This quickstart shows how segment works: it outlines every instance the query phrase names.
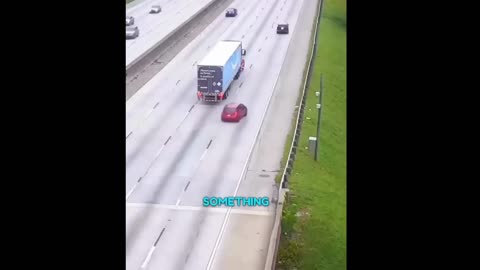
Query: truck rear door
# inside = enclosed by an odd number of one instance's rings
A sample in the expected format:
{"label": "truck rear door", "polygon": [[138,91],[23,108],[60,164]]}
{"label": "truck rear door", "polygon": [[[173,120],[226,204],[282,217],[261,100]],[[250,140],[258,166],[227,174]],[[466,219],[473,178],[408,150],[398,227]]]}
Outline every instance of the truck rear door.
{"label": "truck rear door", "polygon": [[198,91],[206,93],[222,92],[222,71],[221,67],[213,66],[200,66],[198,69]]}

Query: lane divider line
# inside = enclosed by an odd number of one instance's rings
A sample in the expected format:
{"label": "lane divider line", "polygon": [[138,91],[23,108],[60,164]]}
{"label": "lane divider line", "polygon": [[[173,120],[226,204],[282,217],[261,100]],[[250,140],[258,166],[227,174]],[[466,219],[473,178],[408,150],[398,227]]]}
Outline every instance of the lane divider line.
{"label": "lane divider line", "polygon": [[[151,168],[158,158],[160,154],[164,148],[169,142],[171,139],[172,137],[171,134],[160,148],[158,152],[155,155],[155,157],[151,164],[149,166],[144,174],[137,182],[127,195],[126,200],[128,200],[129,196],[133,193],[134,189],[135,189],[142,178],[146,176]],[[178,129],[191,111],[192,111],[195,105],[196,104],[193,104],[188,111],[178,127],[176,128]],[[212,139],[207,147],[207,150],[209,146],[210,146]],[[178,200],[177,202],[177,206],[179,204],[180,200]],[[158,102],[157,103],[155,106],[157,106]]]}
{"label": "lane divider line", "polygon": [[154,110],[153,108],[148,111],[148,112],[144,117],[143,121],[145,121],[147,118],[148,120],[148,118]]}
{"label": "lane divider line", "polygon": [[165,146],[165,145],[166,144],[162,145],[158,152],[155,154],[155,158],[157,158],[160,154]]}
{"label": "lane divider line", "polygon": [[189,186],[191,181],[188,181],[188,182],[184,189],[184,193],[188,188]]}
{"label": "lane divider line", "polygon": [[204,158],[208,150],[205,150],[201,157],[200,156],[200,160],[201,162]]}
{"label": "lane divider line", "polygon": [[168,145],[169,140],[170,142],[171,137],[170,135],[166,141],[165,140],[164,147],[167,143]]}
{"label": "lane divider line", "polygon": [[165,230],[165,227],[164,227],[161,232],[160,234],[157,238],[154,244],[150,249],[145,260],[144,261],[141,267],[142,269],[146,268],[148,264],[151,259],[153,253],[156,248],[156,246],[158,243],[158,242],[163,234]]}
{"label": "lane divider line", "polygon": [[175,130],[178,130],[181,126],[192,110],[193,110],[194,106],[198,103],[195,103],[195,105],[194,103],[186,113],[184,117],[180,122],[180,123],[176,128]]}
{"label": "lane divider line", "polygon": [[210,146],[213,140],[214,139],[211,139],[208,144],[206,148],[207,149],[209,149]]}
{"label": "lane divider line", "polygon": [[148,254],[141,267],[142,269],[146,268],[149,262],[154,251],[156,247],[154,246],[152,246]]}
{"label": "lane divider line", "polygon": [[163,234],[165,230],[165,227],[164,227],[161,232],[159,236],[157,238],[156,242],[154,243],[154,247],[157,247],[155,246],[159,243],[158,242]]}
{"label": "lane divider line", "polygon": [[[206,155],[210,146],[211,146],[213,139],[211,139],[206,147],[199,160],[199,162],[195,169],[192,171],[195,173],[201,165],[202,161]],[[178,207],[180,203],[182,198],[189,186],[191,182],[191,180],[189,180],[185,187],[183,191],[178,198],[176,203],[175,206]],[[191,177],[190,177],[186,179],[191,179]]]}
{"label": "lane divider line", "polygon": [[126,197],[126,201],[128,201],[128,199],[135,189],[140,181],[142,180],[142,177],[140,177],[134,185],[133,187],[127,195]]}

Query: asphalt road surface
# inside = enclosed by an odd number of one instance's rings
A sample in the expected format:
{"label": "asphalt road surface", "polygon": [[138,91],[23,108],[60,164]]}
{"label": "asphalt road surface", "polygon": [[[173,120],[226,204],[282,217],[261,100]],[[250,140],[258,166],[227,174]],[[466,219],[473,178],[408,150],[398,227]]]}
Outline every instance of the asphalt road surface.
{"label": "asphalt road surface", "polygon": [[[247,167],[268,107],[277,83],[284,61],[304,1],[277,0],[250,1],[235,1],[231,6],[239,9],[239,15],[235,18],[220,16],[183,50],[159,73],[127,101],[126,157],[127,227],[127,269],[241,269],[263,269],[262,258],[242,262],[242,257],[229,255],[230,242],[234,233],[242,231],[242,221],[248,226],[263,223],[262,219],[273,214],[273,207],[249,208],[203,208],[202,201],[203,196],[273,196],[272,181],[243,182],[247,172]],[[240,39],[247,50],[245,69],[238,80],[233,82],[228,100],[216,105],[207,105],[198,102],[196,96],[196,64],[216,42],[223,39]],[[224,123],[220,121],[220,114],[224,104],[230,102],[241,102],[248,106],[248,116],[239,123]],[[276,35],[276,23],[290,23],[290,35]],[[247,254],[250,250],[257,251],[264,244],[262,239],[244,247]],[[244,231],[237,237],[252,238],[252,230]],[[305,8],[302,12],[312,12]],[[284,119],[289,123],[292,119]]]}

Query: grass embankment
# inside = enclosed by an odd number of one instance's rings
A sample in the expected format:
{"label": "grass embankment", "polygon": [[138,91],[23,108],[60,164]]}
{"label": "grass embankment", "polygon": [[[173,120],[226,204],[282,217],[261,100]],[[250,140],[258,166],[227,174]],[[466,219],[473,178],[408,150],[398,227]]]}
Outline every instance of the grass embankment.
{"label": "grass embankment", "polygon": [[[324,0],[323,12],[319,28],[317,53],[308,94],[300,140],[292,175],[289,180],[290,197],[284,208],[282,224],[282,233],[277,269],[306,269],[339,270],[346,269],[346,0]],[[321,72],[324,77],[324,91],[320,143],[320,159],[317,163],[305,148],[308,144],[308,137],[316,135],[317,112],[315,105],[318,100],[314,93],[319,90]],[[291,141],[286,146],[285,156],[287,156]]]}

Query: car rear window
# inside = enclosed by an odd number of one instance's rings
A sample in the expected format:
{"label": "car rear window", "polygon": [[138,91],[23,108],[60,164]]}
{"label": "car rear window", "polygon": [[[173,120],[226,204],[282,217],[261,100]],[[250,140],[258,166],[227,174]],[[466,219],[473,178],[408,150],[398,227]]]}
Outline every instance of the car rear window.
{"label": "car rear window", "polygon": [[232,113],[236,112],[236,108],[228,107],[223,110],[227,113]]}

